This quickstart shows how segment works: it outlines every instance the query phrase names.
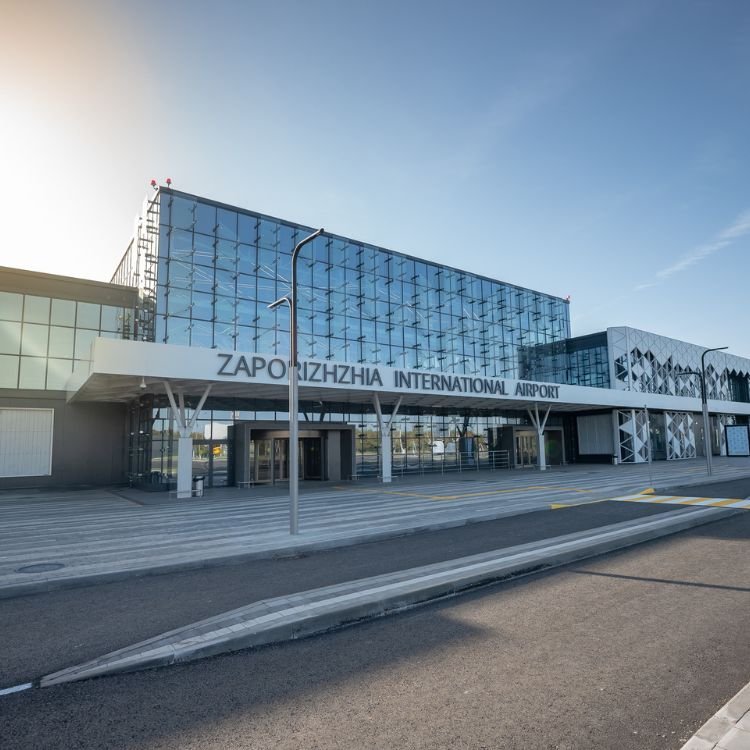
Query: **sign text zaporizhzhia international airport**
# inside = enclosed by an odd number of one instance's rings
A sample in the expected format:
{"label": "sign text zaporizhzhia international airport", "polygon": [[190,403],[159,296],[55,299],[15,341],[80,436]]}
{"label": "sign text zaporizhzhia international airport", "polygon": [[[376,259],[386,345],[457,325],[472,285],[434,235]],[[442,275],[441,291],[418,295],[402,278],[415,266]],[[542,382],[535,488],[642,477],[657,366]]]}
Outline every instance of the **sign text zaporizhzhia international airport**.
{"label": "sign text zaporizhzhia international airport", "polygon": [[[306,360],[299,363],[299,383],[306,384],[352,386],[361,388],[407,390],[417,392],[432,392],[496,396],[511,396],[527,398],[559,399],[559,385],[528,382],[507,381],[502,379],[418,371],[413,370]],[[287,378],[287,363],[282,358],[257,355],[243,355],[235,353],[217,353],[220,363],[217,375],[229,378],[246,378],[268,383],[282,381]]]}

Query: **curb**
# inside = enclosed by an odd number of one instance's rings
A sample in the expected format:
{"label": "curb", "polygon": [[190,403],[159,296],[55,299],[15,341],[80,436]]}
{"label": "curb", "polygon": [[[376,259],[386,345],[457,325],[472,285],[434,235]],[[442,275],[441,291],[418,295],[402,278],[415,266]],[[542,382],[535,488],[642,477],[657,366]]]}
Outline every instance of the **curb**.
{"label": "curb", "polygon": [[738,750],[742,748],[750,748],[750,683],[742,689],[710,719],[706,722],[686,744],[682,746],[681,750]]}
{"label": "curb", "polygon": [[728,517],[737,511],[707,508],[688,513],[671,514],[615,524],[504,549],[312,590],[288,596],[263,600],[174,630],[42,677],[37,684],[44,687],[101,676],[176,664],[234,651],[315,635],[387,615],[513,577],[530,574],[635,545]]}

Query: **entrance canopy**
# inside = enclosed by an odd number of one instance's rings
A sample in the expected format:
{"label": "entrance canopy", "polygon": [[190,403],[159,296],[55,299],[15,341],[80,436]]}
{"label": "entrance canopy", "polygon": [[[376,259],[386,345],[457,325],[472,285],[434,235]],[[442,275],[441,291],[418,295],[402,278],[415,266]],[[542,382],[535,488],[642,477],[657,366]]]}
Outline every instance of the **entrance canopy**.
{"label": "entrance canopy", "polygon": [[[375,393],[385,408],[400,399],[403,407],[443,410],[470,410],[492,413],[550,407],[553,412],[576,412],[607,408],[644,408],[683,411],[701,411],[700,399],[620,390],[392,368],[369,364],[354,364],[302,359],[299,369],[299,401],[371,406]],[[288,392],[287,359],[274,355],[235,352],[134,341],[99,338],[93,342],[89,372],[75,372],[68,384],[68,400],[75,402],[126,402],[146,393],[165,396],[165,381],[191,401],[199,399],[211,384],[211,397],[257,400],[286,400]],[[750,413],[750,404],[732,403],[733,413]],[[726,403],[712,400],[709,404],[711,411],[725,411]]]}

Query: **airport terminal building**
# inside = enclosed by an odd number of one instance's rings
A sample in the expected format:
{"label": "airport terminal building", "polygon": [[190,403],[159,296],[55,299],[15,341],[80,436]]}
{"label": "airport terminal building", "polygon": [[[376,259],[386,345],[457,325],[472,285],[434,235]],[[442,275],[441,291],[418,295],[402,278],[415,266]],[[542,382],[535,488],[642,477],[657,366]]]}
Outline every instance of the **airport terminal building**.
{"label": "airport terminal building", "polygon": [[[715,455],[747,455],[750,402],[750,360],[716,351],[705,356],[709,425],[701,416],[701,356],[706,348],[623,326],[571,339],[569,301],[325,232],[305,247],[299,259],[297,296],[299,360],[300,479],[339,480],[432,471],[503,470],[577,462],[635,462],[684,459],[702,455],[706,429]],[[161,186],[146,199],[131,242],[109,284],[0,267],[0,488],[132,483],[150,490],[184,489],[185,476],[204,474],[209,487],[283,481],[289,477],[288,403],[289,309],[268,305],[291,292],[291,249],[313,229]]]}

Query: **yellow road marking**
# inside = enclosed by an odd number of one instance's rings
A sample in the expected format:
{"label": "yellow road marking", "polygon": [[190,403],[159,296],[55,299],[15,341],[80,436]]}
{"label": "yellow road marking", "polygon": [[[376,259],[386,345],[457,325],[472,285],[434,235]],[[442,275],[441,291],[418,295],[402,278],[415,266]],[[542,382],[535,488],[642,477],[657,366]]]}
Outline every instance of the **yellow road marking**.
{"label": "yellow road marking", "polygon": [[712,498],[700,497],[695,498],[688,498],[681,501],[680,504],[687,505],[696,504],[706,500],[710,500]]}
{"label": "yellow road marking", "polygon": [[655,494],[655,489],[653,488],[645,488],[641,493],[641,494],[646,495],[651,495]]}
{"label": "yellow road marking", "polygon": [[737,502],[741,502],[741,499],[733,498],[729,498],[727,499],[717,500],[713,505],[719,507],[730,505]]}

